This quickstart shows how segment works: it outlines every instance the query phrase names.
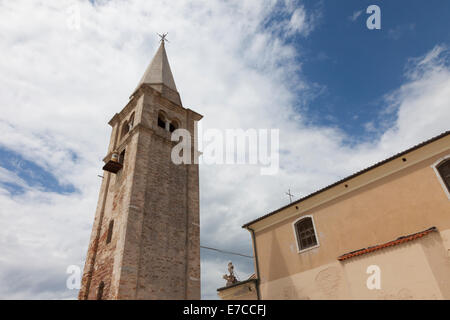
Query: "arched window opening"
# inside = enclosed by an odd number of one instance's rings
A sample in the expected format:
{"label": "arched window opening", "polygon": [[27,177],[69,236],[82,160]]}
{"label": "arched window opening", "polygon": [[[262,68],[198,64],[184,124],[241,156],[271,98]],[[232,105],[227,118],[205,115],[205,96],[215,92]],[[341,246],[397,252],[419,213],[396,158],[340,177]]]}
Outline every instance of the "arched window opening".
{"label": "arched window opening", "polygon": [[166,119],[162,113],[159,113],[158,116],[158,126],[164,129],[166,128]]}
{"label": "arched window opening", "polygon": [[128,120],[129,124],[128,125],[130,131],[132,129],[134,125],[134,121],[135,113],[133,112],[130,117],[129,122]]}
{"label": "arched window opening", "polygon": [[113,230],[114,224],[114,220],[111,220],[109,224],[109,226],[107,236],[106,242],[107,244],[111,242]]}
{"label": "arched window opening", "polygon": [[169,126],[169,130],[170,132],[174,132],[175,130],[179,128],[178,122],[175,120],[171,121],[171,122]]}
{"label": "arched window opening", "polygon": [[122,123],[121,136],[119,137],[123,138],[133,127],[134,123],[134,112],[133,112],[128,121],[124,121],[123,125]]}
{"label": "arched window opening", "polygon": [[299,251],[318,246],[317,237],[313,222],[312,217],[305,217],[295,222],[294,227],[296,235],[298,246]]}
{"label": "arched window opening", "polygon": [[436,168],[443,182],[443,183],[447,189],[447,190],[450,194],[450,158],[449,158],[439,164]]}
{"label": "arched window opening", "polygon": [[122,126],[121,134],[121,138],[122,138],[128,133],[130,128],[129,127],[129,123],[126,121],[125,121]]}
{"label": "arched window opening", "polygon": [[128,121],[128,128],[127,132],[129,132],[132,128],[133,130],[134,122],[134,111],[131,115],[129,120]]}
{"label": "arched window opening", "polygon": [[98,288],[97,293],[97,300],[102,300],[103,296],[104,286],[105,286],[103,281],[101,281]]}

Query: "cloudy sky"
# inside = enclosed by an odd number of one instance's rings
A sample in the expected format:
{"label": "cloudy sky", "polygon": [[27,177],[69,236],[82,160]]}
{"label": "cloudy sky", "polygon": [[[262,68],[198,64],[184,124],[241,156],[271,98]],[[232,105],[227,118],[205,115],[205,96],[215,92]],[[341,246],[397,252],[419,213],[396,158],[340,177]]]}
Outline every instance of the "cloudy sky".
{"label": "cloudy sky", "polygon": [[[184,105],[204,115],[203,128],[280,129],[280,169],[276,175],[262,176],[257,165],[202,165],[200,169],[201,213],[201,244],[252,255],[250,234],[241,228],[242,224],[288,203],[287,189],[299,198],[367,166],[450,129],[450,37],[449,30],[450,3],[443,1],[339,1],[268,1],[252,0],[220,1],[147,1],[143,0],[77,1],[0,1],[0,226],[0,298],[49,299],[74,299],[78,291],[66,288],[67,267],[74,264],[83,268],[99,190],[101,170],[111,130],[107,123],[113,115],[124,107],[159,44],[156,33],[168,32],[169,42],[166,47],[175,81]],[[223,286],[227,262],[232,261],[241,280],[254,272],[251,259],[202,250],[202,298],[216,299],[216,288]],[[381,9],[381,30],[367,30],[367,6],[378,3]]]}

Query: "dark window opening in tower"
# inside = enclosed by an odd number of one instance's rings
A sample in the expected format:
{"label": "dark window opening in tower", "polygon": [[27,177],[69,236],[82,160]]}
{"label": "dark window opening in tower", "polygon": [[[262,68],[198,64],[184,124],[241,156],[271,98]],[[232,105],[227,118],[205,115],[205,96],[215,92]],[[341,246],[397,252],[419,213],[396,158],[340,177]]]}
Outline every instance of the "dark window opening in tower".
{"label": "dark window opening in tower", "polygon": [[128,122],[128,127],[130,131],[133,128],[134,124],[134,119],[135,115],[134,112],[133,112]]}
{"label": "dark window opening in tower", "polygon": [[169,130],[170,132],[174,132],[179,127],[176,121],[172,121],[169,126]]}
{"label": "dark window opening in tower", "polygon": [[111,242],[113,230],[114,224],[114,220],[111,220],[109,224],[109,226],[107,236],[106,242],[107,244]]}
{"label": "dark window opening in tower", "polygon": [[125,149],[120,153],[119,158],[119,163],[123,165],[124,164],[125,156]]}
{"label": "dark window opening in tower", "polygon": [[104,283],[105,282],[101,281],[98,288],[97,295],[97,300],[102,300],[103,296],[104,287]]}
{"label": "dark window opening in tower", "polygon": [[450,191],[450,159],[448,159],[446,160],[437,166],[437,169],[449,193]]}
{"label": "dark window opening in tower", "polygon": [[158,126],[164,129],[165,129],[165,122],[161,115],[159,115],[158,118]]}
{"label": "dark window opening in tower", "polygon": [[125,121],[122,126],[121,137],[122,139],[129,131],[129,125],[127,121]]}

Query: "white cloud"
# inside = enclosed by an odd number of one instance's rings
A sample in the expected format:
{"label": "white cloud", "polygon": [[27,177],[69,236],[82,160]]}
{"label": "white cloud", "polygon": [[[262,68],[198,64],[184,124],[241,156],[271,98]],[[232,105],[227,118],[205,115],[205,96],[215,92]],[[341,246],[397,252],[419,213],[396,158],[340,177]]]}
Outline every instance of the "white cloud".
{"label": "white cloud", "polygon": [[354,11],[352,15],[349,18],[349,20],[354,21],[356,21],[358,17],[362,14],[363,10],[357,10],[359,11]]}
{"label": "white cloud", "polygon": [[24,181],[13,172],[10,171],[4,168],[0,167],[0,183],[9,183],[17,185],[23,188],[26,187],[27,187],[27,183]]}
{"label": "white cloud", "polygon": [[301,7],[296,9],[293,13],[289,22],[289,30],[291,34],[296,32],[304,35],[308,35],[311,31],[312,25],[308,23],[307,22],[308,17],[304,7]]}
{"label": "white cloud", "polygon": [[387,36],[392,39],[397,40],[401,37],[408,32],[414,31],[415,27],[415,24],[406,24],[404,25],[400,25],[395,27],[388,30],[388,32]]}
{"label": "white cloud", "polygon": [[[404,85],[387,96],[393,121],[377,140],[349,146],[345,143],[349,138],[338,128],[309,125],[307,114],[294,111],[307,106],[309,99],[297,100],[291,92],[301,90],[307,98],[314,86],[304,79],[296,62],[299,52],[286,43],[282,29],[312,37],[309,13],[289,2],[283,9],[288,13],[284,19],[264,28],[263,24],[280,3],[245,0],[227,2],[213,1],[116,1],[80,2],[80,30],[67,28],[67,9],[74,2],[48,1],[40,3],[27,1],[0,2],[0,29],[2,58],[0,62],[0,95],[2,103],[0,125],[3,135],[0,147],[11,149],[53,173],[63,183],[72,183],[80,192],[64,195],[30,189],[23,194],[14,196],[0,189],[0,252],[0,298],[75,298],[76,293],[65,288],[67,265],[81,263],[86,253],[100,184],[101,160],[106,152],[110,131],[107,121],[123,107],[158,46],[157,32],[169,32],[167,49],[173,73],[184,105],[204,115],[204,128],[280,128],[281,168],[277,176],[260,176],[258,168],[250,166],[202,166],[200,170],[201,204],[201,238],[203,244],[251,254],[250,234],[239,226],[288,202],[285,192],[288,188],[299,197],[447,129],[450,116],[450,80],[448,64],[437,58],[447,51],[438,49],[410,65]],[[215,288],[224,284],[223,278],[229,257],[212,256],[202,252],[202,276],[203,298],[216,297]],[[237,273],[249,275],[253,267],[252,262],[234,260]],[[3,179],[19,179],[3,169],[0,173]]]}
{"label": "white cloud", "polygon": [[[276,36],[282,39],[296,35],[299,35],[306,38],[315,28],[321,16],[321,12],[320,9],[314,9],[307,11],[300,1],[285,1],[282,5],[281,1],[272,1],[272,5],[269,12],[275,17],[271,20],[270,24],[265,26],[266,30],[271,32],[265,34],[272,36],[270,37]],[[263,20],[259,22],[266,22]]]}

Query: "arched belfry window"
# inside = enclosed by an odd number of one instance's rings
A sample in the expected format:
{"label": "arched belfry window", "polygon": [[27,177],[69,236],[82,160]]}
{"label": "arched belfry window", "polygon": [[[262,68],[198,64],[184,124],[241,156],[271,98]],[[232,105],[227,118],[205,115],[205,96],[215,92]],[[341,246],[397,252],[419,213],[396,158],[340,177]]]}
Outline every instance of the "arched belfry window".
{"label": "arched belfry window", "polygon": [[177,129],[179,128],[179,124],[177,120],[172,120],[170,123],[169,127],[169,131],[172,132],[173,132]]}
{"label": "arched belfry window", "polygon": [[129,130],[131,130],[133,128],[134,124],[135,113],[133,112],[130,117],[128,123]]}
{"label": "arched belfry window", "polygon": [[450,200],[450,155],[445,158],[437,162],[434,166],[434,168],[446,193]]}
{"label": "arched belfry window", "polygon": [[158,118],[157,122],[158,126],[164,129],[166,128],[166,123],[167,119],[165,115],[161,112],[158,113]]}
{"label": "arched belfry window", "polygon": [[121,138],[123,138],[129,131],[129,125],[128,121],[125,121],[122,126],[121,134]]}
{"label": "arched belfry window", "polygon": [[315,228],[314,222],[312,216],[305,216],[293,222],[294,232],[296,237],[297,243],[297,247],[299,253],[305,250],[314,248],[319,246],[317,234]]}
{"label": "arched belfry window", "polygon": [[128,120],[129,121],[124,121],[124,123],[122,125],[121,134],[121,138],[123,138],[133,127],[134,123],[134,119],[135,115],[134,112],[133,112]]}

